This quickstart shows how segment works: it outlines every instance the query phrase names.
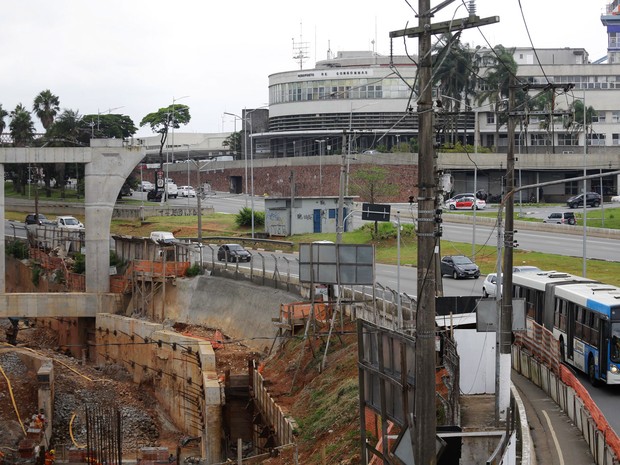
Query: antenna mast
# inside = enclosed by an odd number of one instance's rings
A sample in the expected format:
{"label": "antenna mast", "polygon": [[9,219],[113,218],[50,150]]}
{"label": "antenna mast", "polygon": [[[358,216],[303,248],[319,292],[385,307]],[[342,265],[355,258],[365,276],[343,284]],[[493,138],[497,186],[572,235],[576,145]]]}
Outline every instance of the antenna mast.
{"label": "antenna mast", "polygon": [[295,42],[294,38],[292,39],[293,43],[293,59],[299,62],[299,69],[303,69],[303,65],[305,60],[309,58],[307,54],[308,50],[309,43],[303,41],[302,28],[302,22],[300,22],[300,37],[299,42]]}

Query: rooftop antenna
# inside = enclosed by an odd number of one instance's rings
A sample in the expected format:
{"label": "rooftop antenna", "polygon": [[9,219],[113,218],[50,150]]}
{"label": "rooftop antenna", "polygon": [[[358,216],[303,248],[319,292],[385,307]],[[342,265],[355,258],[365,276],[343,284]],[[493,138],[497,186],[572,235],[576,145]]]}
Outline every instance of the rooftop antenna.
{"label": "rooftop antenna", "polygon": [[327,60],[329,60],[333,59],[333,53],[332,53],[330,40],[328,40]]}
{"label": "rooftop antenna", "polygon": [[294,38],[292,39],[293,43],[293,52],[294,54],[293,59],[299,62],[300,69],[303,69],[303,65],[305,60],[309,58],[307,54],[308,46],[308,42],[303,42],[302,27],[302,22],[300,22],[300,38],[299,42],[295,42]]}

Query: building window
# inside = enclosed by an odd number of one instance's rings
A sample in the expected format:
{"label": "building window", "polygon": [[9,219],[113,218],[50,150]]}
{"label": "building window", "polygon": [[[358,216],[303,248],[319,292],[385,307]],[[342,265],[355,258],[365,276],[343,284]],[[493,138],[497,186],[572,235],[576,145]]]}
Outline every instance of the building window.
{"label": "building window", "polygon": [[620,134],[616,133],[614,134],[612,134],[612,145],[620,145]]}
{"label": "building window", "polygon": [[531,134],[531,146],[541,146],[550,145],[550,142],[547,134]]}
{"label": "building window", "polygon": [[596,112],[592,117],[592,122],[595,123],[605,123],[606,119],[606,115],[605,112],[604,112],[600,111],[602,112]]}
{"label": "building window", "polygon": [[574,146],[578,145],[578,136],[577,134],[567,133],[559,133],[558,136],[558,145],[563,146]]}
{"label": "building window", "polygon": [[595,146],[604,146],[605,144],[605,134],[601,134],[595,133],[593,134],[588,134],[587,137],[588,145]]}
{"label": "building window", "polygon": [[620,111],[613,111],[612,114],[612,122],[615,123],[616,123],[620,122]]}
{"label": "building window", "polygon": [[565,194],[570,195],[575,195],[579,193],[580,189],[583,185],[584,184],[579,181],[572,181],[564,183],[565,189]]}
{"label": "building window", "polygon": [[491,112],[487,112],[486,115],[487,124],[491,125],[494,124],[495,124],[495,114]]}

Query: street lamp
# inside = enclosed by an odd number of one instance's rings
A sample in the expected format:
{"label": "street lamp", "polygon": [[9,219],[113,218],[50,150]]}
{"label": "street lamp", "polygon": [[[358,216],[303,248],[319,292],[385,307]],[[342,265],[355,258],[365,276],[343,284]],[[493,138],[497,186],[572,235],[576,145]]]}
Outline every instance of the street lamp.
{"label": "street lamp", "polygon": [[[182,144],[182,145],[187,147],[187,187],[191,186],[190,179],[190,145],[188,144]],[[187,201],[188,207],[190,202],[189,190],[187,193]],[[199,187],[198,185],[197,188]]]}
{"label": "street lamp", "polygon": [[[248,183],[248,168],[247,135],[247,131],[244,127],[244,148],[245,170],[245,192],[244,190],[245,198],[245,207],[247,207]],[[228,112],[224,112],[225,115],[233,116],[235,118],[234,123],[234,131],[236,134],[236,119],[238,119],[242,122],[244,122],[244,119],[237,115],[233,113]]]}

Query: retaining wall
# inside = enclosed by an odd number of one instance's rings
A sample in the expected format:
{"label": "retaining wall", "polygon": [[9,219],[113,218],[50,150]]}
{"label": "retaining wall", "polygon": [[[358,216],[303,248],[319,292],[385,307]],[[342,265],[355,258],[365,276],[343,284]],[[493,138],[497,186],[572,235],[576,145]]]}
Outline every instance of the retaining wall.
{"label": "retaining wall", "polygon": [[222,428],[221,407],[224,402],[223,388],[217,379],[215,355],[210,342],[166,330],[163,325],[116,315],[100,313],[96,319],[96,339],[97,361],[101,363],[115,363],[124,366],[132,376],[135,383],[151,385],[156,398],[176,425],[191,436],[202,436],[203,458],[207,459],[206,463],[218,463],[221,458],[221,432]]}
{"label": "retaining wall", "polygon": [[519,346],[512,345],[512,363],[514,369],[529,379],[550,396],[569,417],[582,433],[584,439],[589,446],[596,465],[618,465],[618,454],[620,450],[620,441],[617,436],[587,392],[580,383],[565,366],[560,366],[559,376]]}

